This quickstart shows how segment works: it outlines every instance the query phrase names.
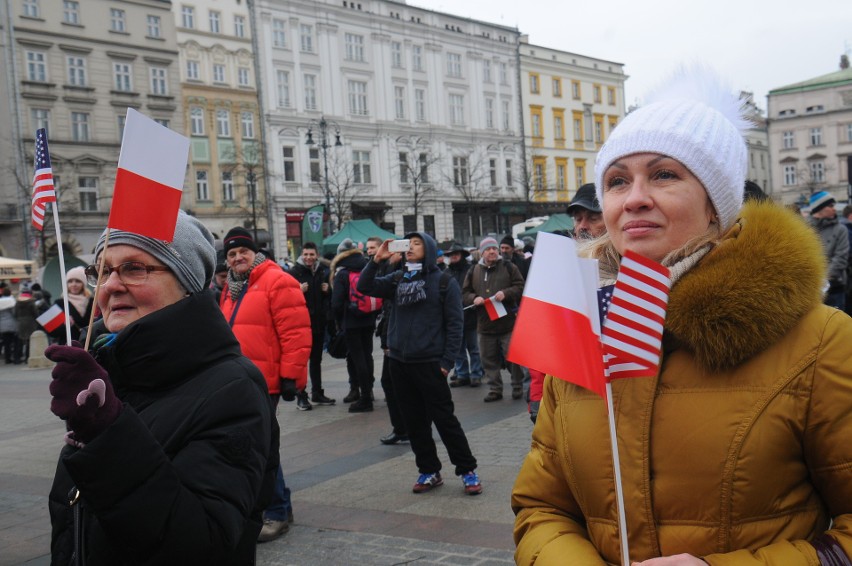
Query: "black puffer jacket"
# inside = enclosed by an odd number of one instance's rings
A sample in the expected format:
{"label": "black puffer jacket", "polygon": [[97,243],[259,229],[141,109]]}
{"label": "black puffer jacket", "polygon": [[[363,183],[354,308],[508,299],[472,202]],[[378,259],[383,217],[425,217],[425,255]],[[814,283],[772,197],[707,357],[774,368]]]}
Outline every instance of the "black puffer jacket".
{"label": "black puffer jacket", "polygon": [[209,293],[189,297],[141,318],[118,334],[113,344],[96,351],[96,359],[107,371],[124,408],[116,421],[81,450],[66,445],[60,456],[49,502],[53,530],[51,549],[53,566],[69,565],[73,549],[73,523],[67,495],[74,485],[80,490],[86,542],[85,562],[88,566],[197,564],[253,565],[262,512],[270,498],[278,459],[278,429],[264,379],[257,368],[246,358]]}

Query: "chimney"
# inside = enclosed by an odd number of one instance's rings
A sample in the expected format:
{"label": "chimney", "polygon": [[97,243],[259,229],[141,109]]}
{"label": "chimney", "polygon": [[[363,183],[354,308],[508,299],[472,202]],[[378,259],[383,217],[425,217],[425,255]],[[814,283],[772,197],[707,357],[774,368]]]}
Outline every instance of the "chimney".
{"label": "chimney", "polygon": [[840,70],[844,70],[849,68],[849,59],[848,55],[844,54],[842,54],[840,60]]}

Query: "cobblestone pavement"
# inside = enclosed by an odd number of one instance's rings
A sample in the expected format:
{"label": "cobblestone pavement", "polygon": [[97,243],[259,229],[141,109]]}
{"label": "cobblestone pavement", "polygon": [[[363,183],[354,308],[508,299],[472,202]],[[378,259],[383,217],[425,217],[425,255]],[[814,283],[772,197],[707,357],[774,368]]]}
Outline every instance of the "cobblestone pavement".
{"label": "cobblestone pavement", "polygon": [[[483,404],[486,387],[453,389],[456,410],[477,459],[484,490],[480,496],[465,496],[460,479],[454,477],[443,445],[437,441],[444,467],[444,485],[424,495],[410,492],[418,473],[408,444],[384,447],[377,439],[390,431],[382,390],[377,383],[374,413],[350,414],[342,400],[348,391],[344,362],[324,358],[324,385],[327,395],[338,400],[337,405],[298,412],[294,403],[279,404],[278,418],[281,425],[281,454],[286,482],[292,491],[295,521],[287,535],[275,541],[258,546],[258,564],[271,566],[310,565],[481,565],[513,564],[512,513],[508,502],[512,485],[528,446],[531,427],[523,400]],[[0,566],[23,564],[48,566],[50,537],[47,497],[65,426],[49,412],[49,370],[32,370],[18,366],[0,366]],[[376,354],[376,374],[381,370],[381,355]]]}

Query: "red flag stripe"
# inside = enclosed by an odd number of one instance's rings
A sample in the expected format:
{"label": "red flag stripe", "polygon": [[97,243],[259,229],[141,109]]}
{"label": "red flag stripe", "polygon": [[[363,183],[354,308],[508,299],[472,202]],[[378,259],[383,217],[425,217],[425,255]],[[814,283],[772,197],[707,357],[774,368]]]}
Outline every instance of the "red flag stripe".
{"label": "red flag stripe", "polygon": [[117,168],[114,195],[107,227],[137,233],[159,240],[172,241],[182,195],[182,191],[162,184],[122,168]]}
{"label": "red flag stripe", "polygon": [[634,337],[611,328],[603,338],[604,351],[613,354],[620,359],[628,359],[632,358],[636,361],[641,360],[645,362],[656,363],[658,360],[660,350]]}
{"label": "red flag stripe", "polygon": [[656,313],[661,316],[664,316],[667,306],[667,301],[655,295],[647,293],[642,287],[637,287],[632,284],[636,281],[629,277],[620,282],[620,287],[615,289],[613,295],[618,296],[622,298],[629,297],[631,301],[640,300],[647,304],[646,309]]}
{"label": "red flag stripe", "polygon": [[622,268],[619,273],[619,279],[629,283],[632,287],[640,289],[649,294],[657,297],[661,300],[667,303],[668,291],[668,287],[652,278],[647,277],[644,273],[627,268]]}
{"label": "red flag stripe", "polygon": [[658,320],[645,317],[632,310],[616,305],[610,305],[609,313],[607,315],[607,320],[615,320],[632,327],[634,327],[640,330],[645,329],[661,338],[664,328],[664,324]]}
{"label": "red flag stripe", "polygon": [[627,311],[632,311],[635,315],[657,322],[661,327],[664,323],[665,310],[662,314],[647,309],[648,303],[641,300],[631,301],[632,297],[624,297],[617,293],[615,293],[610,303],[610,311],[615,307],[616,309],[621,308]]}
{"label": "red flag stripe", "polygon": [[614,313],[609,313],[607,323],[611,325],[618,325],[617,330],[626,334],[646,337],[645,342],[649,344],[659,343],[662,338],[662,333],[655,328],[649,326],[644,324],[640,321],[633,320],[628,317],[624,317]]}
{"label": "red flag stripe", "polygon": [[[668,269],[660,264],[636,253],[631,250],[627,250],[622,261],[622,268],[626,263],[629,268],[646,271],[649,275],[662,282],[668,287],[670,284],[670,274]],[[637,265],[642,267],[635,267],[631,265],[634,261]]]}

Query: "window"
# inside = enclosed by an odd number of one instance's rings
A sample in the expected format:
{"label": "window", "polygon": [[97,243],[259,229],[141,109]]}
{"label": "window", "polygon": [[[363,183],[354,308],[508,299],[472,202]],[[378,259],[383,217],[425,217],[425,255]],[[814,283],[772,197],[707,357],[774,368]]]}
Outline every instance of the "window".
{"label": "window", "polygon": [[98,211],[98,177],[78,177],[78,188],[79,208],[81,212],[94,212]]}
{"label": "window", "polygon": [[783,149],[790,149],[795,147],[794,135],[794,131],[784,131],[782,136],[783,140]]}
{"label": "window", "polygon": [[313,27],[305,24],[300,24],[300,33],[301,51],[308,53],[312,53],[314,51],[313,46]]}
{"label": "window", "polygon": [[607,87],[607,100],[609,105],[614,106],[616,105],[616,92],[614,87]]}
{"label": "window", "polygon": [[806,114],[819,113],[824,111],[824,106],[822,105],[815,105],[806,108]]}
{"label": "window", "polygon": [[110,10],[110,29],[111,31],[123,33],[126,32],[126,15],[124,10],[112,8]]}
{"label": "window", "polygon": [[199,201],[209,201],[210,197],[208,181],[208,171],[196,171],[196,199]]}
{"label": "window", "polygon": [[182,20],[182,26],[185,28],[194,28],[194,8],[189,6],[182,6],[181,12]]}
{"label": "window", "polygon": [[453,157],[453,182],[455,187],[463,187],[468,185],[468,162],[466,157]]}
{"label": "window", "polygon": [[199,80],[199,64],[197,61],[187,60],[186,65],[186,74],[188,80]]}
{"label": "window", "polygon": [[367,82],[348,80],[348,93],[350,113],[354,115],[368,115],[367,100]]}
{"label": "window", "polygon": [[540,94],[540,79],[539,74],[535,73],[530,73],[529,77],[530,81],[530,90],[532,94]]}
{"label": "window", "polygon": [[353,151],[353,177],[354,183],[361,184],[367,184],[371,183],[370,154],[368,151],[357,151]]}
{"label": "window", "polygon": [[212,11],[212,9],[209,13],[209,24],[210,32],[216,34],[220,33],[220,13],[217,11]]}
{"label": "window", "polygon": [[765,170],[765,163],[764,154],[762,153],[761,152],[759,156],[760,158],[760,165],[762,170]]}
{"label": "window", "polygon": [[601,95],[601,86],[599,85],[593,85],[593,101],[596,103],[601,103],[602,100]]}
{"label": "window", "polygon": [[494,128],[494,98],[485,98],[485,126],[490,129]]}
{"label": "window", "polygon": [[409,183],[409,175],[408,154],[405,152],[398,152],[399,171],[400,183],[403,184]]}
{"label": "window", "polygon": [[417,217],[412,214],[408,215],[403,215],[403,232],[406,233],[415,232],[417,229]]}
{"label": "window", "polygon": [[318,182],[321,181],[319,148],[309,148],[309,156],[310,178],[311,182]]}
{"label": "window", "polygon": [[536,192],[540,192],[545,189],[546,185],[545,163],[542,161],[537,161],[534,165],[534,171],[533,176],[534,184],[534,188]]}
{"label": "window", "polygon": [[233,178],[233,173],[229,171],[223,171],[221,174],[222,198],[223,202],[232,202],[236,200],[235,196]]}
{"label": "window", "polygon": [[848,141],[852,142],[852,123],[848,124],[846,129],[847,137],[847,141]]}
{"label": "window", "polygon": [[397,119],[405,119],[405,91],[404,87],[400,86],[394,86],[394,93],[395,117]]}
{"label": "window", "polygon": [[450,123],[454,125],[464,125],[464,96],[459,94],[449,94],[450,119]]}
{"label": "window", "polygon": [[784,109],[786,110],[781,110],[779,113],[779,117],[784,117],[795,116],[796,114],[796,110],[794,109]]}
{"label": "window", "polygon": [[254,116],[252,112],[241,112],[241,137],[245,139],[252,139],[255,137],[255,133]]}
{"label": "window", "polygon": [[575,142],[582,142],[584,138],[583,133],[583,116],[582,112],[574,111],[573,114],[572,129],[573,127],[573,135]]}
{"label": "window", "polygon": [[449,52],[447,54],[447,75],[451,77],[462,77],[461,59],[461,54]]}
{"label": "window", "polygon": [[797,184],[796,165],[786,165],[783,167],[784,183],[785,186],[792,186]]}
{"label": "window", "polygon": [[508,100],[502,100],[502,110],[503,130],[510,130],[510,114],[509,110],[510,106]]}
{"label": "window", "polygon": [[501,84],[507,85],[509,84],[508,75],[508,65],[504,62],[499,63],[500,75],[500,80]]}
{"label": "window", "polygon": [[118,128],[119,140],[123,139],[124,132],[126,120],[126,115],[118,115],[117,118],[117,124]]}
{"label": "window", "polygon": [[513,185],[513,165],[512,160],[508,159],[505,161],[506,173],[506,184],[507,188],[511,188]]}
{"label": "window", "polygon": [[604,116],[600,114],[594,114],[594,139],[595,143],[599,146],[603,143],[604,139]]}
{"label": "window", "polygon": [[554,136],[555,140],[564,140],[565,137],[564,132],[563,115],[555,115],[554,118]]}
{"label": "window", "polygon": [[277,100],[277,107],[286,108],[290,107],[289,73],[286,71],[278,70],[276,74]]}
{"label": "window", "polygon": [[113,63],[115,91],[128,92],[132,91],[132,82],[131,77],[132,75],[131,64],[127,63]]}
{"label": "window", "polygon": [[44,52],[32,51],[26,51],[27,71],[27,77],[29,81],[46,82],[47,80],[46,54]]}
{"label": "window", "polygon": [[80,17],[79,2],[74,0],[63,0],[63,21],[69,24],[80,25]]}
{"label": "window", "polygon": [[581,99],[581,89],[580,82],[572,80],[571,82],[572,90],[572,98],[577,100]]}
{"label": "window", "polygon": [[169,128],[170,126],[170,122],[168,119],[156,118],[155,117],[154,121],[164,127]]}
{"label": "window", "polygon": [[48,134],[50,129],[49,124],[50,112],[48,109],[34,108],[31,111],[31,123],[32,131],[35,132],[36,130],[44,128]]}
{"label": "window", "polygon": [[492,158],[493,159],[489,159],[489,172],[490,186],[495,188],[498,184],[497,175],[497,160]]}
{"label": "window", "polygon": [[238,85],[246,87],[250,85],[250,69],[247,67],[238,67]]}
{"label": "window", "polygon": [[552,94],[554,97],[561,98],[562,94],[562,83],[560,78],[552,78]]}
{"label": "window", "polygon": [[419,165],[420,171],[419,175],[421,184],[429,183],[428,168],[428,155],[425,153],[421,153],[419,156]]}
{"label": "window", "polygon": [[279,19],[273,19],[272,30],[273,47],[284,48],[286,47],[286,21]]}
{"label": "window", "polygon": [[71,115],[72,139],[75,141],[84,142],[89,141],[89,122],[90,116],[88,113],[78,112],[72,112]]}
{"label": "window", "polygon": [[240,15],[234,15],[234,36],[241,38],[245,37],[245,17]]}
{"label": "window", "polygon": [[286,182],[295,182],[295,172],[294,147],[282,147],[284,180]]}
{"label": "window", "polygon": [[86,61],[83,57],[73,56],[67,56],[68,83],[69,85],[82,87],[86,85]]}
{"label": "window", "polygon": [[305,110],[317,110],[317,94],[316,75],[310,74],[304,74],[304,81],[305,105]]}
{"label": "window", "polygon": [[230,122],[230,111],[221,109],[216,111],[217,135],[219,137],[231,137]]}
{"label": "window", "polygon": [[564,191],[567,187],[566,162],[557,158],[556,163],[556,186],[557,190]]}
{"label": "window", "polygon": [[815,183],[821,183],[825,182],[825,169],[823,161],[814,161],[809,163],[809,167],[810,171],[811,181]]}
{"label": "window", "polygon": [[402,42],[391,42],[392,67],[397,68],[403,68],[403,57]]}
{"label": "window", "polygon": [[426,121],[426,114],[425,89],[415,89],[415,113],[417,121]]}
{"label": "window", "polygon": [[575,159],[575,176],[576,186],[580,187],[586,183],[586,161],[579,159]]}
{"label": "window", "polygon": [[159,16],[151,15],[147,15],[147,36],[157,38],[161,37],[161,20]]}
{"label": "window", "polygon": [[151,94],[164,96],[168,94],[167,81],[167,72],[166,68],[160,67],[150,67],[151,89]]}
{"label": "window", "polygon": [[538,138],[542,137],[541,118],[540,109],[532,111],[531,119],[532,123],[532,135],[534,138]]}
{"label": "window", "polygon": [[346,59],[348,60],[361,62],[365,61],[364,54],[364,40],[363,36],[349,33],[345,33],[345,45]]}
{"label": "window", "polygon": [[204,115],[202,107],[192,107],[190,111],[190,115],[191,135],[198,135],[196,136],[204,135],[205,131],[204,122]]}
{"label": "window", "polygon": [[422,51],[422,47],[415,44],[412,48],[412,69],[415,71],[423,71]]}
{"label": "window", "polygon": [[221,64],[213,64],[213,75],[212,75],[214,83],[225,83],[225,65]]}
{"label": "window", "polygon": [[810,128],[810,145],[815,146],[822,145],[822,127]]}
{"label": "window", "polygon": [[483,82],[490,83],[492,82],[491,60],[483,60]]}
{"label": "window", "polygon": [[23,15],[27,17],[36,18],[40,18],[40,13],[39,0],[24,0],[23,5]]}

